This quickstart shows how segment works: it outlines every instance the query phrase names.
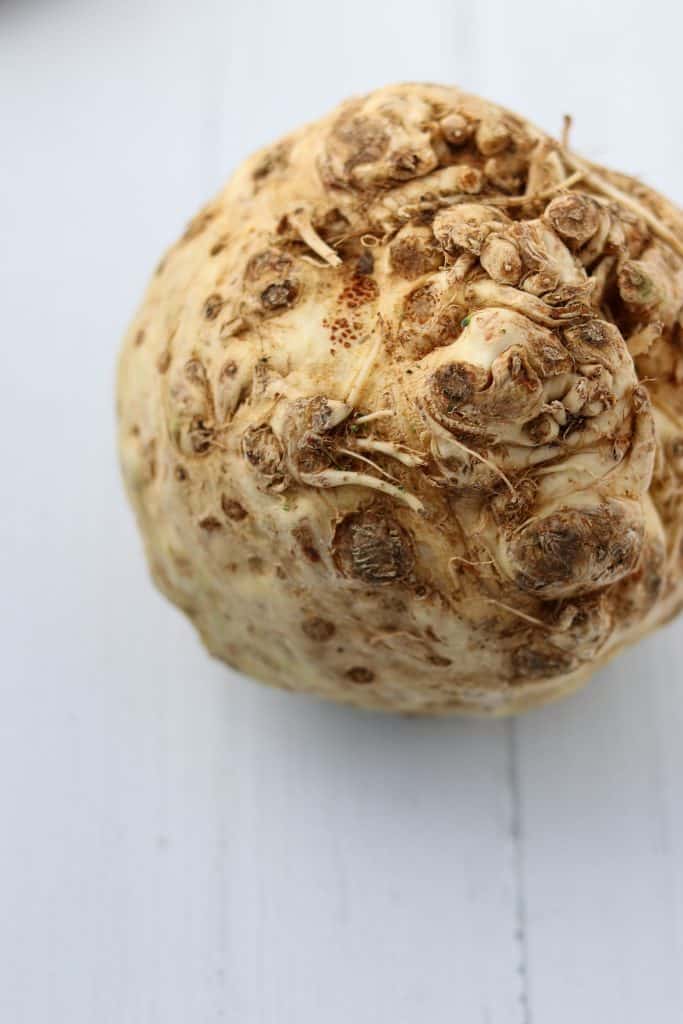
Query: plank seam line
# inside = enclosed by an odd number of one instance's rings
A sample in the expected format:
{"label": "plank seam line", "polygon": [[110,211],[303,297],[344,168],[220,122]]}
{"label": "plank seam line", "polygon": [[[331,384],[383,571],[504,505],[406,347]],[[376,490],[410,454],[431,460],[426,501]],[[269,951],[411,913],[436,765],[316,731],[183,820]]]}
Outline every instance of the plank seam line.
{"label": "plank seam line", "polygon": [[518,722],[513,718],[506,723],[508,760],[507,770],[510,816],[509,823],[512,851],[512,872],[514,888],[514,940],[517,953],[517,969],[520,987],[519,996],[521,1010],[520,1024],[531,1024],[530,987],[528,945],[528,915],[525,882],[524,834],[519,763],[519,747]]}

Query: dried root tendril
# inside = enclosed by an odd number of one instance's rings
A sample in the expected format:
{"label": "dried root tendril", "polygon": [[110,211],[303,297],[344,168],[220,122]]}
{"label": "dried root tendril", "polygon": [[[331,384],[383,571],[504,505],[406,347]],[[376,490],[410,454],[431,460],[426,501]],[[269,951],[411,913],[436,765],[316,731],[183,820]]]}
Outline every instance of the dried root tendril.
{"label": "dried root tendril", "polygon": [[337,450],[342,454],[343,454],[361,461],[370,466],[389,479],[398,482],[396,477],[395,477],[387,471],[383,469],[370,459],[350,449],[345,448],[341,448]]}
{"label": "dried root tendril", "polygon": [[287,219],[289,223],[298,233],[307,246],[322,259],[326,265],[333,267],[341,266],[342,261],[335,251],[323,240],[312,225],[310,214],[304,207],[300,207],[288,214]]}
{"label": "dried root tendril", "polygon": [[412,467],[417,467],[425,464],[425,459],[421,454],[410,450],[405,450],[396,443],[362,438],[356,441],[357,447],[363,450],[381,453],[393,458],[407,466]]}
{"label": "dried root tendril", "polygon": [[561,135],[561,141],[562,145],[565,150],[569,148],[570,136],[573,125],[573,119],[571,115],[565,114],[563,117],[563,125]]}
{"label": "dried root tendril", "polygon": [[517,492],[514,486],[506,475],[495,463],[462,443],[452,436],[448,441],[453,444],[484,464],[503,480],[513,496],[518,497]]}
{"label": "dried root tendril", "polygon": [[591,169],[589,165],[570,152],[566,152],[564,156],[567,162],[578,171],[581,171],[585,181],[598,191],[630,210],[642,219],[661,240],[666,242],[679,256],[683,256],[683,242],[647,207],[639,201],[608,182],[597,172]]}
{"label": "dried root tendril", "polygon": [[369,475],[350,471],[334,470],[324,470],[317,473],[301,475],[300,479],[307,485],[324,489],[345,486],[356,486],[369,488],[383,493],[396,499],[418,513],[423,511],[423,505],[416,496],[398,486]]}
{"label": "dried root tendril", "polygon": [[403,637],[416,642],[424,646],[424,640],[419,636],[404,630],[398,630],[396,631],[379,633],[372,637],[369,642],[372,646],[382,643],[384,643],[394,638]]}
{"label": "dried root tendril", "polygon": [[586,174],[581,170],[577,170],[562,181],[546,189],[536,193],[530,193],[520,196],[514,196],[486,197],[484,201],[489,205],[500,206],[523,206],[533,202],[544,201],[553,197],[559,193],[570,189],[580,181]]}
{"label": "dried root tendril", "polygon": [[249,326],[248,322],[241,316],[236,316],[231,320],[224,323],[220,329],[219,336],[221,340],[226,340],[238,334],[247,329]]}
{"label": "dried root tendril", "polygon": [[378,410],[374,412],[366,414],[357,418],[353,422],[354,425],[361,425],[381,419],[395,416],[395,411],[390,409],[386,409],[382,410]]}
{"label": "dried root tendril", "polygon": [[494,598],[487,597],[483,599],[488,603],[495,605],[503,609],[509,613],[529,623],[543,628],[551,632],[559,632],[556,628],[549,625],[541,620]]}
{"label": "dried root tendril", "polygon": [[456,562],[467,565],[472,567],[494,565],[495,561],[494,559],[482,560],[470,560],[460,556],[452,556],[448,563],[450,568],[451,564],[452,563]]}
{"label": "dried root tendril", "polygon": [[356,375],[353,383],[345,401],[348,406],[353,407],[357,405],[360,396],[376,361],[382,346],[382,338],[379,331],[374,342],[370,348]]}

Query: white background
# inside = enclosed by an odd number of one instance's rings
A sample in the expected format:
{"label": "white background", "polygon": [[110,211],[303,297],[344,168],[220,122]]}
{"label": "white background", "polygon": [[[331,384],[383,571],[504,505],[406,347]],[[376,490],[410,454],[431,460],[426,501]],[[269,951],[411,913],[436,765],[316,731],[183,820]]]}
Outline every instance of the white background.
{"label": "white background", "polygon": [[668,3],[464,0],[211,3],[207,0],[0,0],[0,672],[0,1020],[5,1024],[599,1024],[680,1024],[683,1008],[683,622],[670,627],[622,658],[576,698],[511,723],[415,721],[362,714],[267,690],[236,676],[204,654],[189,624],[151,589],[114,455],[113,370],[119,339],[162,249],[246,153],[354,92],[399,79],[451,80],[515,107],[555,133],[566,110],[575,115],[574,145],[588,155],[637,173],[682,202],[681,15]]}

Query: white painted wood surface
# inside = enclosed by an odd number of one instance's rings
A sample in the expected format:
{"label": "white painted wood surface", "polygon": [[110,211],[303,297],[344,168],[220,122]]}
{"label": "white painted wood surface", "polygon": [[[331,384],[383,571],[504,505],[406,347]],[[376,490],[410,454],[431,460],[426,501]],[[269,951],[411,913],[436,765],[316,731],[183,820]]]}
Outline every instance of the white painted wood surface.
{"label": "white painted wood surface", "polygon": [[120,335],[162,248],[243,156],[272,137],[322,112],[344,95],[396,79],[454,80],[517,108],[554,131],[567,109],[576,116],[575,144],[588,154],[636,172],[683,201],[683,130],[679,113],[681,14],[666,2],[507,4],[505,0],[319,3],[97,0],[5,0],[0,6],[0,374],[2,405],[0,480],[2,678],[0,682],[0,1020],[9,1024],[343,1024],[574,1024],[578,1021],[673,1024],[683,1020],[683,623],[674,624],[607,670],[580,696],[511,724],[411,721],[364,715],[259,688],[206,658],[188,624],[151,589],[114,459],[112,372]]}

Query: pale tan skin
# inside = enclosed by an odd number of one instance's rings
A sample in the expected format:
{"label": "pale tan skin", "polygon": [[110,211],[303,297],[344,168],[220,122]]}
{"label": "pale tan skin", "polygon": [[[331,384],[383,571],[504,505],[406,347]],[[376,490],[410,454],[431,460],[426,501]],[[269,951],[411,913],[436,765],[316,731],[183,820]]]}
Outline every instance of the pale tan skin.
{"label": "pale tan skin", "polygon": [[614,653],[671,616],[683,602],[683,214],[633,179],[587,165],[520,117],[454,88],[412,84],[389,87],[352,101],[246,161],[162,261],[123,347],[118,388],[121,460],[156,584],[193,620],[210,652],[246,674],[282,687],[372,708],[431,714],[515,712],[574,690]]}

